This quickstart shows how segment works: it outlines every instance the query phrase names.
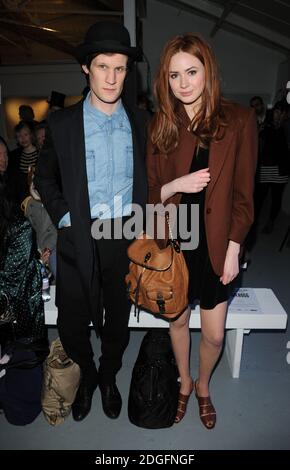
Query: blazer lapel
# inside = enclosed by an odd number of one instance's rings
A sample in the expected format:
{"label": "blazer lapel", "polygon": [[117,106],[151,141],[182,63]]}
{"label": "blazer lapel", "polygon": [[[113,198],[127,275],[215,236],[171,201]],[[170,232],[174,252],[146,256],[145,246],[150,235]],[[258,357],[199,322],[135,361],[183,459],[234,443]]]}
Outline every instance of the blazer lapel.
{"label": "blazer lapel", "polygon": [[232,137],[233,139],[233,131],[227,128],[224,137],[219,141],[215,141],[210,144],[209,157],[209,165],[211,180],[208,186],[207,193],[207,199],[209,198],[214,188],[219,176],[221,171],[228,152],[230,148]]}
{"label": "blazer lapel", "polygon": [[90,210],[86,167],[85,144],[83,112],[83,102],[75,110],[75,111],[71,121],[72,131],[72,137],[70,141],[71,149],[72,172],[74,177],[73,186],[75,204],[75,208],[78,216],[85,220],[90,224]]}
{"label": "blazer lapel", "polygon": [[180,130],[180,144],[178,150],[178,155],[179,157],[177,162],[176,160],[176,173],[177,177],[180,177],[189,174],[192,161],[196,145],[197,139],[195,135],[187,130],[186,128],[182,127]]}
{"label": "blazer lapel", "polygon": [[83,108],[83,103],[80,103],[75,109],[70,122],[71,128],[70,151],[71,157],[72,173],[73,177],[71,183],[72,190],[73,210],[71,212],[73,227],[74,225],[75,251],[78,268],[81,274],[81,279],[83,279],[85,288],[89,288],[88,295],[92,303],[92,311],[96,310],[98,304],[97,299],[93,296],[97,295],[98,289],[98,264],[96,261],[96,254],[94,248],[93,240],[90,235],[91,233],[91,218],[86,167],[85,140],[84,131]]}
{"label": "blazer lapel", "polygon": [[133,203],[137,203],[143,205],[145,205],[147,201],[147,187],[146,174],[145,157],[145,134],[144,123],[137,120],[137,117],[131,107],[127,106],[129,105],[123,101],[122,102],[130,122],[132,134],[133,152],[133,192],[132,199]]}
{"label": "blazer lapel", "polygon": [[[233,131],[227,127],[224,135],[221,140],[210,144],[209,157],[209,166],[211,178],[207,191],[207,198],[210,196],[216,183],[223,166],[227,153],[230,148],[231,141],[233,137]],[[182,123],[180,139],[181,144],[180,149],[180,154],[182,157],[183,164],[179,167],[182,172],[179,176],[189,173],[193,154],[196,144],[196,136],[187,130],[191,122],[183,106],[179,106],[177,111]]]}
{"label": "blazer lapel", "polygon": [[197,141],[196,135],[192,132],[188,130],[191,124],[191,121],[183,105],[179,104],[176,110],[180,122],[178,154],[180,158],[177,159],[180,160],[176,162],[177,166],[175,169],[177,177],[183,176],[189,173]]}
{"label": "blazer lapel", "polygon": [[134,115],[130,108],[129,108],[127,104],[122,101],[122,103],[125,109],[127,115],[130,122],[132,135],[133,150],[134,168],[134,170],[137,163],[137,158],[139,161],[139,158],[138,158],[141,153],[140,143],[138,138],[137,137],[137,130]]}

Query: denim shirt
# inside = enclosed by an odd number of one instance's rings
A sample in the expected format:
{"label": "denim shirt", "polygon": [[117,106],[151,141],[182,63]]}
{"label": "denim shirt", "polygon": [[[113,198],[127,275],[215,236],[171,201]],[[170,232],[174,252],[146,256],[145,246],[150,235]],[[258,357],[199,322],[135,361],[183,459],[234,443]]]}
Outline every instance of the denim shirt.
{"label": "denim shirt", "polygon": [[[107,219],[130,215],[132,208],[133,176],[133,156],[132,133],[130,123],[121,101],[119,103],[113,114],[109,116],[93,106],[90,101],[91,93],[89,93],[84,102],[83,108],[87,177],[91,219],[96,218]],[[70,225],[70,216],[68,212],[59,223],[59,228],[66,225]]]}

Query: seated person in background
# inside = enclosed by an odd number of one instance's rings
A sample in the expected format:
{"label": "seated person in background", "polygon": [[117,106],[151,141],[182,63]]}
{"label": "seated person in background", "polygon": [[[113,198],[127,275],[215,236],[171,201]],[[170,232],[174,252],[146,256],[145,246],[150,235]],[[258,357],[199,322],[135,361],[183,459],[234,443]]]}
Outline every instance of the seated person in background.
{"label": "seated person in background", "polygon": [[47,126],[45,121],[42,121],[36,126],[35,131],[36,140],[37,146],[39,150],[41,149],[44,143],[45,138],[45,134]]}
{"label": "seated person in background", "polygon": [[36,146],[34,133],[30,124],[25,122],[21,122],[15,126],[16,139],[19,147],[11,152],[11,157],[9,160],[9,173],[13,181],[13,185],[17,190],[17,202],[20,204],[29,194],[29,188],[27,176],[28,176],[28,167],[35,167],[38,156],[38,150]]}
{"label": "seated person in background", "polygon": [[40,263],[37,259],[37,250],[34,242],[33,231],[28,220],[27,221],[12,201],[10,196],[5,177],[0,174],[0,310],[4,309],[8,299],[9,303],[16,315],[16,323],[13,325],[16,338],[41,339],[46,339],[46,333],[42,296]]}
{"label": "seated person in background", "polygon": [[30,193],[31,195],[26,198],[21,205],[21,207],[36,233],[37,241],[37,246],[41,253],[44,264],[48,263],[50,269],[55,279],[56,279],[56,251],[57,231],[41,201],[39,194],[35,188],[33,183],[34,169],[32,168],[29,173],[30,187]]}

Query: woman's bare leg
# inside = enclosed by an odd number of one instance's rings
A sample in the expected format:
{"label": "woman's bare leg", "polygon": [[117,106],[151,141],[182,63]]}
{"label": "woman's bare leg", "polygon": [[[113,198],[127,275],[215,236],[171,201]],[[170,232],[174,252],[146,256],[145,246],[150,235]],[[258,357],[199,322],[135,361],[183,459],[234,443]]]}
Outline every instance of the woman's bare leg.
{"label": "woman's bare leg", "polygon": [[170,333],[172,345],[180,377],[181,382],[180,393],[187,395],[190,393],[192,385],[192,379],[190,375],[189,357],[190,347],[190,341],[189,320],[191,311],[189,306],[176,321],[170,323]]}
{"label": "woman's bare leg", "polygon": [[225,324],[227,308],[227,302],[222,302],[213,309],[211,310],[207,310],[201,309],[200,313],[201,317],[201,339],[199,353],[199,375],[198,379],[197,392],[199,396],[204,397],[209,396],[209,381],[213,370],[219,358],[223,345]]}

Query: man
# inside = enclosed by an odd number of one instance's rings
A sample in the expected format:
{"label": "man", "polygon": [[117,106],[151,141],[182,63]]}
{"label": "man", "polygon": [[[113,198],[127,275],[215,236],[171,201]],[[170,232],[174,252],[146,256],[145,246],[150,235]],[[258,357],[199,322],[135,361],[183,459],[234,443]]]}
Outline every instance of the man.
{"label": "man", "polygon": [[255,111],[257,120],[257,124],[259,132],[264,128],[266,117],[266,109],[262,97],[258,96],[253,96],[250,100],[250,105]]}
{"label": "man", "polygon": [[[58,309],[58,327],[61,341],[67,353],[81,367],[82,379],[72,410],[74,419],[80,421],[89,413],[94,390],[99,383],[104,411],[109,418],[118,418],[122,402],[116,383],[116,375],[121,366],[123,353],[129,340],[128,323],[130,306],[126,293],[124,277],[128,270],[127,248],[130,241],[125,239],[94,239],[91,234],[91,225],[96,218],[109,222],[122,210],[121,224],[130,216],[132,203],[146,207],[147,189],[145,165],[145,138],[146,128],[142,111],[125,103],[124,96],[127,69],[137,56],[138,48],[131,47],[129,33],[121,24],[107,22],[101,22],[93,25],[87,32],[84,43],[77,48],[77,57],[90,81],[90,91],[85,100],[49,116],[47,134],[34,181],[44,204],[58,230],[57,282],[56,302]],[[88,325],[91,321],[100,333],[102,354],[98,374],[93,359],[93,354],[88,335]],[[122,197],[122,205],[114,212],[114,196]],[[103,306],[106,312],[103,324]]]}
{"label": "man", "polygon": [[33,130],[38,123],[38,121],[35,121],[34,118],[35,117],[34,112],[32,107],[28,105],[20,105],[18,109],[19,119],[21,123],[23,121],[29,123],[31,126]]}
{"label": "man", "polygon": [[247,236],[244,244],[244,248],[241,265],[242,269],[246,270],[250,262],[250,253],[256,243],[257,235],[257,228],[258,198],[259,175],[261,163],[261,154],[264,147],[264,130],[267,124],[268,116],[266,108],[262,97],[257,95],[252,97],[249,102],[250,107],[254,108],[256,115],[257,122],[258,142],[258,151],[259,155],[258,160],[255,178],[254,198],[255,208],[255,219]]}

